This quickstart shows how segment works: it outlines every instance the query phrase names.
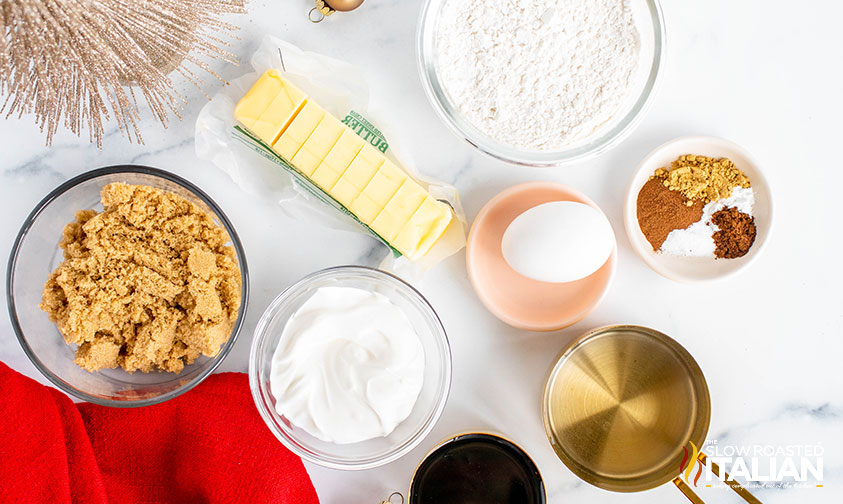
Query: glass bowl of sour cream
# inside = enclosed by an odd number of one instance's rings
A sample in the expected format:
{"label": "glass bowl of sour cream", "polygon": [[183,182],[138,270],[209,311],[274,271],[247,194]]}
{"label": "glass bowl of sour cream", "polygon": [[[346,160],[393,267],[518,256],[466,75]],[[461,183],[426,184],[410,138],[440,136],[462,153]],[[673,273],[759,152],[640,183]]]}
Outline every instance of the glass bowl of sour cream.
{"label": "glass bowl of sour cream", "polygon": [[260,414],[274,435],[290,450],[305,460],[333,469],[360,470],[381,466],[406,454],[422,441],[436,424],[445,406],[450,388],[452,368],[450,346],[443,325],[429,302],[414,288],[399,278],[379,270],[356,266],[341,266],[318,271],[300,280],[276,297],[258,321],[250,354],[249,371],[251,391]]}
{"label": "glass bowl of sour cream", "polygon": [[437,115],[451,131],[482,152],[501,160],[525,166],[554,166],[591,158],[618,144],[640,123],[654,96],[664,63],[665,27],[659,0],[579,0],[572,2],[538,4],[530,0],[515,0],[505,5],[499,3],[477,4],[460,0],[427,0],[422,8],[417,40],[417,62],[422,85]]}

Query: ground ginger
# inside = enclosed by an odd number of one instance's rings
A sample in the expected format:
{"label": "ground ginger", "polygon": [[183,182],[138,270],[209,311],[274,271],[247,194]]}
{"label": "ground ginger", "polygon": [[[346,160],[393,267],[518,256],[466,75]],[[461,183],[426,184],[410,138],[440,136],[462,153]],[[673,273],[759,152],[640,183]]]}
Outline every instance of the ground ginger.
{"label": "ground ginger", "polygon": [[678,157],[671,165],[670,169],[662,167],[656,170],[653,177],[663,180],[663,184],[671,190],[681,192],[686,198],[685,204],[690,207],[696,201],[701,201],[705,204],[717,200],[730,197],[734,188],[739,186],[745,188],[751,187],[749,178],[728,158],[714,158],[697,155],[689,154]]}

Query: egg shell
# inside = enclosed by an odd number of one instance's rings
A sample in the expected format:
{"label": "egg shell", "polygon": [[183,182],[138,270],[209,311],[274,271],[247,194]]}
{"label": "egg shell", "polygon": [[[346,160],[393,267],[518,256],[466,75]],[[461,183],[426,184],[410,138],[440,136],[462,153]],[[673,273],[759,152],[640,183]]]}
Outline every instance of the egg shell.
{"label": "egg shell", "polygon": [[514,219],[504,233],[501,244],[503,256],[508,264],[519,274],[537,281],[556,283],[570,282],[584,278],[595,272],[607,261],[615,246],[615,237],[609,221],[600,210],[581,203],[569,201],[559,201],[541,204],[526,211]]}

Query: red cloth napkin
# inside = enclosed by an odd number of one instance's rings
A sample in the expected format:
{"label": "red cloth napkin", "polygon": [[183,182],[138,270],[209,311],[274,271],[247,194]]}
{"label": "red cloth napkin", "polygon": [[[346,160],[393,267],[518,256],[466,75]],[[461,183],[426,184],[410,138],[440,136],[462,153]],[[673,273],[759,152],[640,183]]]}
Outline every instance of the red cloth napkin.
{"label": "red cloth napkin", "polygon": [[0,503],[83,503],[87,504],[252,503],[318,504],[318,498],[301,460],[283,447],[264,424],[252,402],[246,374],[238,373],[214,374],[193,390],[159,405],[129,409],[111,408],[88,404],[75,404],[61,392],[41,385],[0,363]]}

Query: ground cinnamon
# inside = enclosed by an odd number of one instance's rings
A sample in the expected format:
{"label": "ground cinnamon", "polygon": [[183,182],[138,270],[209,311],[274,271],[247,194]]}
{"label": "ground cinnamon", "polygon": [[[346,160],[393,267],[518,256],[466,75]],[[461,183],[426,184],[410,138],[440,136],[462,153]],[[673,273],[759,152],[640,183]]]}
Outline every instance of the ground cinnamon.
{"label": "ground cinnamon", "polygon": [[741,257],[747,253],[753,244],[755,239],[757,230],[754,221],[754,217],[739,211],[733,207],[729,207],[714,213],[711,220],[718,228],[713,237],[715,244],[715,256],[719,258],[734,258]]}
{"label": "ground cinnamon", "polygon": [[701,219],[703,212],[703,203],[698,200],[693,200],[690,206],[686,205],[686,197],[682,192],[670,190],[660,178],[653,177],[644,184],[638,195],[637,202],[637,218],[641,230],[655,251],[659,250],[670,232],[676,229],[684,229]]}

